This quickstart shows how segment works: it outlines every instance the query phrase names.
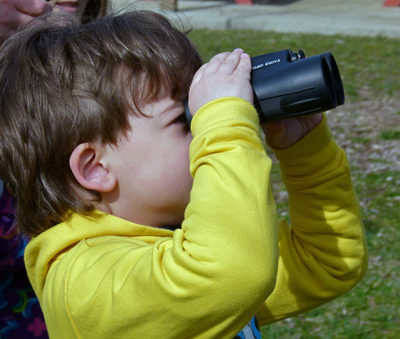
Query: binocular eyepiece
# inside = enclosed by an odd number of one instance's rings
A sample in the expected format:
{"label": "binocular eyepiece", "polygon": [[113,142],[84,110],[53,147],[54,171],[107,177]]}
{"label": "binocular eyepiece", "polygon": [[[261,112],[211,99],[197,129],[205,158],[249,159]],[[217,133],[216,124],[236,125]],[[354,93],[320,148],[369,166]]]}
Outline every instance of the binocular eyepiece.
{"label": "binocular eyepiece", "polygon": [[[254,94],[254,105],[258,113],[261,122],[283,119],[313,113],[323,112],[343,104],[345,100],[341,77],[335,59],[330,52],[306,58],[303,50],[296,53],[288,49],[277,52],[262,55],[251,58],[252,65],[251,82]],[[186,118],[189,124],[192,117],[186,101],[185,106]]]}

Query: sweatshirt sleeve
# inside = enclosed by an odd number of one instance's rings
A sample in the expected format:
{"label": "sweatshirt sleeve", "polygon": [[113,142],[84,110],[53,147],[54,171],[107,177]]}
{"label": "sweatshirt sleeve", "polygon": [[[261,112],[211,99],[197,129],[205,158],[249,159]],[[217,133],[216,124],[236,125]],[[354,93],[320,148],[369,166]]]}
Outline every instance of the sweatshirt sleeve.
{"label": "sweatshirt sleeve", "polygon": [[327,127],[326,117],[323,121],[310,133],[294,146],[284,150],[274,150],[280,163],[283,179],[288,191],[291,224],[281,223],[279,231],[279,244],[280,254],[278,266],[277,281],[274,289],[258,312],[258,317],[261,325],[275,321],[300,313],[324,303],[348,291],[361,279],[366,270],[367,260],[366,242],[358,202],[351,182],[348,163],[345,153],[334,141]]}
{"label": "sweatshirt sleeve", "polygon": [[[276,211],[269,185],[271,161],[266,154],[260,131],[257,113],[252,105],[243,99],[229,97],[210,102],[198,111],[192,121],[193,139],[190,148],[190,169],[193,176],[193,185],[190,199],[181,228],[173,232],[136,225],[138,230],[143,229],[144,236],[118,237],[116,225],[101,226],[103,235],[111,232],[111,236],[86,236],[82,241],[82,232],[95,232],[99,225],[92,224],[67,227],[62,235],[47,235],[39,236],[30,247],[26,265],[39,260],[51,263],[41,298],[49,330],[54,337],[133,338],[232,338],[247,324],[274,287],[278,260],[278,239]],[[44,259],[32,259],[40,242],[54,243],[68,234],[72,239],[68,248],[56,254],[43,255]],[[57,252],[49,247],[42,246],[45,253]]]}

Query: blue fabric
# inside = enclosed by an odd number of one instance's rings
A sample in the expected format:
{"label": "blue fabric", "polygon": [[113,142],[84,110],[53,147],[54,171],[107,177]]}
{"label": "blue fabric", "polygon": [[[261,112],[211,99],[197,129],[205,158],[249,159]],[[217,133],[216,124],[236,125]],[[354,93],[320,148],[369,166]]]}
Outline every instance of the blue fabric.
{"label": "blue fabric", "polygon": [[27,338],[48,338],[44,320],[38,301],[32,289],[26,273],[23,257],[25,247],[29,239],[18,232],[14,224],[15,210],[15,200],[3,186],[0,198],[0,339]]}
{"label": "blue fabric", "polygon": [[253,317],[249,324],[244,327],[242,331],[237,334],[234,338],[235,339],[261,339],[261,335],[256,317]]}

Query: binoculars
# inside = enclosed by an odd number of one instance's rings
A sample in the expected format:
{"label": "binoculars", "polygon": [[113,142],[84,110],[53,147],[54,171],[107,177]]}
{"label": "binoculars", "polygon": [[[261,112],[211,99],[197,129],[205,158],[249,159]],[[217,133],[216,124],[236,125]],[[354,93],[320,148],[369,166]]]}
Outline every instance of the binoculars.
{"label": "binoculars", "polygon": [[[341,77],[335,59],[330,52],[305,58],[304,52],[300,50],[296,53],[288,49],[277,52],[262,55],[251,58],[252,65],[251,82],[254,94],[254,105],[258,113],[260,122],[264,122],[282,119],[308,114],[321,112],[335,108],[344,103],[344,92]],[[192,118],[186,101],[185,106],[186,119],[189,123]]]}
{"label": "binoculars", "polygon": [[251,82],[254,93],[254,104],[257,110],[261,122],[283,119],[312,113],[316,113],[335,108],[344,103],[344,92],[340,74],[334,58],[330,52],[306,58],[303,50],[295,53],[289,49],[281,51],[254,57],[252,59],[252,67]]}

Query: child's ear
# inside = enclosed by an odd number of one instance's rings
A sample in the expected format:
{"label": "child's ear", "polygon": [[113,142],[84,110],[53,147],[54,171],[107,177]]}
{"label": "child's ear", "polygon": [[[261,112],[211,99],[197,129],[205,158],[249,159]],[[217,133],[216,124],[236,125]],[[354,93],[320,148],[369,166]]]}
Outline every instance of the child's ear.
{"label": "child's ear", "polygon": [[70,157],[69,163],[73,174],[80,185],[87,189],[102,192],[110,192],[116,187],[117,181],[113,173],[103,163],[101,157],[101,153],[100,147],[88,143],[84,143],[77,146],[73,151]]}

